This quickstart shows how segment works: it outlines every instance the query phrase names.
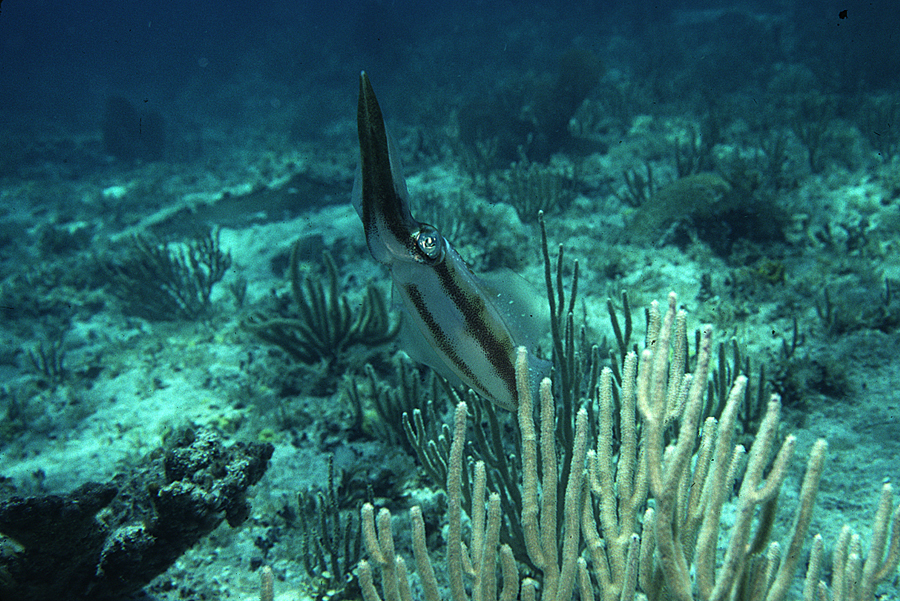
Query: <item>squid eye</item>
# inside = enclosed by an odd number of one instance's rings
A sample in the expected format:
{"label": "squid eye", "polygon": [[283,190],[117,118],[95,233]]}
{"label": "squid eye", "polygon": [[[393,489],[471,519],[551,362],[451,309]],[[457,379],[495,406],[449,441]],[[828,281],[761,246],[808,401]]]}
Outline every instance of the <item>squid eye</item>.
{"label": "squid eye", "polygon": [[417,248],[425,257],[430,262],[439,260],[443,254],[443,238],[436,228],[424,224],[415,235],[415,240]]}

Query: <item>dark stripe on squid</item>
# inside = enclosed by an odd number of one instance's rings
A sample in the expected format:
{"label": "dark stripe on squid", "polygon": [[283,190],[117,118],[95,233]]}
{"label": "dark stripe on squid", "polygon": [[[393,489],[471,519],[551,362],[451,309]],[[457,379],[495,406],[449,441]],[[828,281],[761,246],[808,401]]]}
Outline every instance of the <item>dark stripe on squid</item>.
{"label": "dark stripe on squid", "polygon": [[499,377],[506,385],[514,401],[518,402],[516,383],[515,368],[512,358],[514,349],[512,345],[505,343],[512,340],[507,337],[499,337],[495,335],[486,317],[488,313],[484,299],[476,295],[468,295],[459,285],[454,275],[448,267],[449,262],[445,261],[434,267],[442,288],[445,293],[461,311],[466,318],[467,332],[475,339],[490,363],[496,370]]}
{"label": "dark stripe on squid", "polygon": [[488,388],[482,384],[471,370],[465,361],[459,355],[454,348],[447,333],[443,330],[430,311],[418,287],[412,284],[404,285],[404,289],[417,312],[421,317],[426,327],[443,353],[453,364],[457,369],[473,382],[477,384],[482,391]]}

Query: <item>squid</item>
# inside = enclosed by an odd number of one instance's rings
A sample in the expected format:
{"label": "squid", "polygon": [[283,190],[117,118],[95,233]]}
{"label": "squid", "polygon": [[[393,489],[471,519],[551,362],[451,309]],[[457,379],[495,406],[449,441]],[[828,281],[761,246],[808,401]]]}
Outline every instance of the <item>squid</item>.
{"label": "squid", "polygon": [[[500,407],[513,411],[519,406],[515,367],[517,347],[530,345],[531,329],[537,327],[541,320],[539,313],[513,297],[520,284],[511,276],[492,286],[473,272],[436,227],[416,220],[411,214],[408,191],[397,153],[387,133],[382,113],[368,76],[361,72],[357,118],[360,158],[353,193],[353,203],[362,221],[368,249],[374,259],[388,268],[393,281],[395,301],[399,298],[403,313],[402,331],[408,341],[406,350],[413,359],[430,366],[453,383],[462,383]],[[529,354],[534,381],[547,371],[549,363]]]}

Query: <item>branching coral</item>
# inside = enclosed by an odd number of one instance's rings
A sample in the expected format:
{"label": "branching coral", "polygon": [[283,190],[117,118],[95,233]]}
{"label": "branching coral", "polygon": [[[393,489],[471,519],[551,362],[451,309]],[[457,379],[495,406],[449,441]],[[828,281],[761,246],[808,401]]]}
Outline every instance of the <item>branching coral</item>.
{"label": "branching coral", "polygon": [[359,521],[352,514],[343,512],[339,504],[339,494],[334,475],[333,458],[328,459],[328,478],[326,486],[318,491],[308,490],[298,493],[298,502],[300,509],[301,550],[299,556],[305,570],[313,582],[310,593],[316,598],[325,598],[326,591],[331,591],[332,598],[341,598],[339,593],[349,594],[347,588],[352,589],[355,581],[352,572],[361,556],[361,534]]}
{"label": "branching coral", "polygon": [[[539,408],[533,408],[525,349],[520,347],[517,365],[519,438],[523,467],[521,516],[528,557],[538,570],[521,579],[513,548],[500,538],[505,518],[500,494],[489,493],[484,462],[475,463],[466,541],[462,521],[467,404],[457,405],[447,465],[446,581],[453,599],[538,599],[567,599],[579,599],[674,601],[781,601],[787,598],[800,562],[828,447],[823,439],[813,443],[784,549],[772,536],[777,503],[797,440],[791,435],[779,443],[780,400],[772,395],[750,449],[734,442],[735,424],[747,383],[745,376],[736,377],[720,419],[701,417],[711,360],[711,327],[703,328],[694,373],[686,374],[687,350],[686,316],[672,293],[665,314],[655,302],[650,308],[646,349],[625,357],[620,388],[614,383],[612,370],[604,369],[593,395],[599,403],[599,436],[588,436],[588,412],[582,408],[577,415],[568,473],[558,455],[559,421],[550,379],[541,382]],[[823,581],[824,554],[821,536],[815,538],[804,587],[804,599],[872,600],[878,583],[894,575],[900,562],[900,509],[894,508],[891,485],[883,486],[867,553],[860,539],[845,528],[836,547],[830,584]],[[370,560],[359,563],[361,595],[368,601],[381,600],[373,578],[373,564],[380,570],[384,599],[412,598],[396,592],[408,590],[405,562],[395,553],[390,512],[365,503],[362,509],[362,532]],[[425,600],[441,599],[438,578],[428,553],[421,507],[411,508],[413,553]],[[617,440],[611,432],[615,413],[619,413],[621,437]],[[731,518],[724,517],[732,502],[736,510]],[[619,408],[613,401],[618,387]]]}
{"label": "branching coral", "polygon": [[546,212],[565,209],[575,196],[574,178],[558,169],[524,160],[514,164],[506,173],[506,179],[510,204],[512,204],[523,221],[536,221],[539,210]]}
{"label": "branching coral", "polygon": [[291,289],[297,312],[290,316],[273,316],[257,313],[246,319],[245,326],[266,342],[276,345],[300,362],[311,364],[323,359],[334,361],[352,344],[375,346],[391,340],[398,332],[398,324],[392,324],[387,311],[385,298],[379,290],[371,285],[367,288],[362,302],[355,314],[351,309],[351,304],[347,296],[339,290],[337,270],[333,259],[328,252],[323,253],[326,273],[324,279],[305,277],[300,275],[298,245],[294,244],[290,260]]}
{"label": "branching coral", "polygon": [[207,314],[210,308],[210,298],[214,285],[222,279],[231,264],[231,255],[221,250],[218,231],[211,231],[190,241],[184,247],[139,236],[132,238],[125,258],[106,267],[111,281],[111,291],[122,301],[126,312],[153,320],[196,319]]}

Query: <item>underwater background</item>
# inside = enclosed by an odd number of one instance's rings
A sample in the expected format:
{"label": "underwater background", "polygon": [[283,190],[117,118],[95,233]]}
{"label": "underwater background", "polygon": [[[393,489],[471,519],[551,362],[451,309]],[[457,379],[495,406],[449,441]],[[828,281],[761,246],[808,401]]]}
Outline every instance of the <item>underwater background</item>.
{"label": "underwater background", "polygon": [[[437,550],[447,501],[404,430],[401,414],[420,408],[428,438],[438,439],[458,394],[406,357],[387,270],[373,261],[350,197],[359,156],[355,119],[360,70],[371,78],[406,175],[413,215],[438,227],[477,274],[509,269],[529,282],[537,299],[547,297],[538,210],[543,210],[552,263],[563,247],[562,281],[567,292],[579,261],[573,321],[583,361],[594,343],[606,364],[617,359],[611,314],[633,314],[633,342],[643,341],[645,306],[675,290],[692,331],[712,323],[719,374],[748,374],[754,398],[777,392],[783,404],[780,436],[797,435],[797,451],[780,502],[789,509],[797,499],[805,458],[817,437],[830,445],[810,530],[831,545],[847,523],[867,541],[881,485],[900,479],[900,43],[895,1],[648,2],[380,1],[262,3],[8,0],[0,8],[0,587],[0,599],[258,599],[263,566],[274,574],[276,598],[357,599],[358,509],[367,500],[401,515],[421,504]],[[738,436],[751,443],[761,405],[748,398]],[[877,588],[883,599],[900,598],[896,572]],[[512,445],[515,422],[499,409],[500,426]],[[788,509],[776,520],[775,539],[789,531]],[[549,329],[533,351],[551,359]]]}

